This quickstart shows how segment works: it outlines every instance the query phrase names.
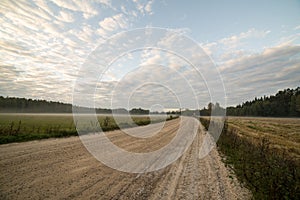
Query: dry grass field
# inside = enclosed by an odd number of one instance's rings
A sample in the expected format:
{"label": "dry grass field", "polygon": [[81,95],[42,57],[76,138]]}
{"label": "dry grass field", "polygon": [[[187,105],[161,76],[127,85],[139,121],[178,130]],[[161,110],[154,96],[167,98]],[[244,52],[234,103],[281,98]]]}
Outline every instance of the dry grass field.
{"label": "dry grass field", "polygon": [[286,154],[287,156],[291,156],[291,158],[296,159],[300,161],[300,118],[269,118],[247,117],[229,117],[227,120],[229,128],[231,127],[236,129],[240,135],[246,137],[254,142],[260,142],[262,137],[268,140],[270,149],[271,147],[281,152]]}
{"label": "dry grass field", "polygon": [[[239,180],[244,183],[252,192],[254,199],[300,199],[300,174],[299,170],[300,166],[300,118],[268,118],[246,117],[227,117],[224,128],[217,143],[218,149],[224,156],[223,162],[228,166],[232,167]],[[200,119],[203,125],[207,128],[210,123],[213,126],[219,126],[217,120],[206,117]]]}

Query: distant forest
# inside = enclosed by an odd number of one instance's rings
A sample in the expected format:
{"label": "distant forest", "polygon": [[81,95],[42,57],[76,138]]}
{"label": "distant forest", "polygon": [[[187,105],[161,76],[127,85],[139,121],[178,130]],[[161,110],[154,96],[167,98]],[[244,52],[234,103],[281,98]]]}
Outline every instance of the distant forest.
{"label": "distant forest", "polygon": [[[254,100],[245,102],[235,107],[227,107],[226,111],[226,115],[231,116],[252,116],[275,117],[300,117],[300,86],[295,89],[286,89],[268,97],[255,98]],[[72,113],[72,104],[42,100],[35,100],[22,98],[10,97],[4,97],[0,96],[0,113]],[[223,115],[225,109],[220,106],[219,103],[209,103],[207,107],[200,110],[192,110],[186,109],[178,111],[167,112],[167,114],[179,114],[191,116],[195,115],[208,116],[212,113],[215,115]],[[124,114],[128,113],[133,114],[149,114],[151,111],[140,108],[134,108],[129,111],[123,108],[113,110],[104,108],[97,108],[95,113],[104,114],[111,114],[112,112],[120,114]],[[85,109],[90,112],[91,108],[86,108],[78,107],[77,108]],[[154,112],[154,114],[161,114],[163,113]]]}
{"label": "distant forest", "polygon": [[265,97],[257,98],[251,101],[247,101],[242,104],[235,107],[228,107],[226,111],[228,116],[248,116],[283,117],[300,117],[300,86],[295,89],[287,89],[278,92],[275,96],[273,94],[269,97],[263,96]]}
{"label": "distant forest", "polygon": [[[59,102],[48,101],[44,100],[35,100],[23,98],[10,97],[6,97],[0,96],[0,113],[72,113],[72,104],[68,104]],[[149,110],[145,110],[140,108],[134,108],[129,111],[123,108],[115,109],[97,108],[95,113],[102,114],[112,114],[110,113],[124,114],[128,113],[133,114],[149,114]],[[92,110],[91,108],[77,107],[76,108],[80,109],[81,112],[88,112]]]}
{"label": "distant forest", "polygon": [[[287,89],[278,92],[275,96],[273,94],[269,97],[265,96],[260,98],[255,98],[254,100],[243,103],[234,107],[226,107],[226,116],[246,116],[269,117],[300,117],[300,86],[295,89]],[[211,114],[219,116],[224,116],[225,109],[220,106],[219,103],[214,104],[210,102],[207,107],[200,110],[192,110],[186,109],[181,111],[181,114],[191,116],[195,115],[206,116],[210,116]],[[173,111],[168,114],[179,114],[180,112]]]}

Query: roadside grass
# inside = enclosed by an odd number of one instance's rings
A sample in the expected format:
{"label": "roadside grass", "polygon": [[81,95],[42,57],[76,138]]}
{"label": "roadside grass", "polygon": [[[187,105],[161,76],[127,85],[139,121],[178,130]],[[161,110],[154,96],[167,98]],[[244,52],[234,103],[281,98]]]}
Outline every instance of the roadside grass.
{"label": "roadside grass", "polygon": [[[231,119],[230,118],[225,121],[225,125],[217,143],[218,150],[222,152],[225,156],[223,162],[227,165],[233,166],[233,168],[239,180],[244,183],[252,191],[254,199],[300,199],[300,173],[299,150],[293,151],[288,151],[290,148],[290,143],[285,141],[278,144],[274,144],[278,141],[277,134],[285,135],[290,131],[299,130],[297,121],[282,120],[278,120],[278,122],[289,124],[289,129],[285,132],[279,133],[282,127],[288,127],[280,125],[277,127],[275,122],[271,118],[269,122],[276,131],[267,133],[270,129],[263,127],[268,125],[268,119],[263,119],[262,122],[258,119],[251,119],[251,127],[248,127],[250,122],[243,122],[247,118]],[[201,122],[206,129],[208,128],[210,122],[210,118],[200,118]],[[216,122],[212,121],[211,126],[217,126]],[[292,138],[286,139],[282,136],[281,140],[289,140]]]}
{"label": "roadside grass", "polygon": [[[75,124],[72,115],[38,114],[0,114],[0,144],[15,142],[22,142],[32,140],[36,140],[50,138],[56,138],[72,136],[76,136],[78,135]],[[155,123],[177,118],[179,116],[169,116],[167,119],[160,117],[150,119],[150,117],[146,116],[135,116],[131,117],[132,121],[124,119],[118,125],[112,116],[98,116],[98,121],[101,127],[102,131],[109,131],[118,129],[123,128],[129,128],[138,126],[147,125],[151,123]],[[86,126],[84,127],[84,131],[88,133],[93,131],[93,126],[92,122],[87,122]]]}

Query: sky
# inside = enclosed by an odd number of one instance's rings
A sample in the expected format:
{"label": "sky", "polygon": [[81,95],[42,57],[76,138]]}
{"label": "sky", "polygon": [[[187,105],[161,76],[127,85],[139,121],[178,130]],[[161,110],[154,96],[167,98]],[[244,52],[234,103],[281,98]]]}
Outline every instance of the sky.
{"label": "sky", "polygon": [[[93,102],[96,107],[161,107],[165,109],[204,107],[209,102],[220,102],[222,106],[233,106],[260,96],[274,94],[280,89],[300,87],[300,1],[293,0],[285,1],[258,0],[248,1],[201,1],[149,0],[151,1],[133,0],[20,0],[15,1],[3,0],[0,3],[0,96],[7,96],[49,100],[90,106]],[[152,30],[149,37],[146,29]],[[128,53],[120,54],[122,49]]]}

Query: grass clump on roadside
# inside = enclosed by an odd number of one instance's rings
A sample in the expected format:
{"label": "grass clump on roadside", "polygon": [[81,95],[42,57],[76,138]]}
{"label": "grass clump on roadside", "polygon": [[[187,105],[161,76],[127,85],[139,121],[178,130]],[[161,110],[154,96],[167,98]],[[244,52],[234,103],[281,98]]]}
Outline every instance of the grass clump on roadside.
{"label": "grass clump on roadside", "polygon": [[[250,137],[246,137],[237,129],[232,127],[225,121],[225,125],[217,143],[218,148],[225,156],[224,160],[225,164],[233,166],[235,172],[240,181],[242,181],[252,191],[254,199],[300,199],[300,171],[299,173],[300,165],[299,160],[295,159],[287,152],[283,150],[274,148],[270,144],[270,140],[266,137],[262,137],[258,139],[254,139]],[[209,119],[205,118],[200,118],[201,124],[207,129],[209,125],[213,127],[215,122],[210,123]]]}
{"label": "grass clump on roadside", "polygon": [[[73,116],[68,114],[61,114],[63,115],[55,114],[0,114],[0,144],[15,142],[20,142],[32,140],[36,140],[50,138],[56,138],[72,136],[77,136],[78,134],[76,128],[76,121],[74,124]],[[147,125],[151,123],[155,123],[165,121],[163,120],[175,119],[175,117],[168,117],[167,119],[160,117],[151,121],[150,117],[146,116],[135,116],[131,117],[131,121],[128,121],[124,116],[124,120],[117,124],[112,116],[98,116],[98,121],[101,127],[102,131],[109,131],[118,129],[123,128],[129,128],[138,126]],[[93,126],[92,122],[88,122],[84,128],[84,132],[93,132]]]}

